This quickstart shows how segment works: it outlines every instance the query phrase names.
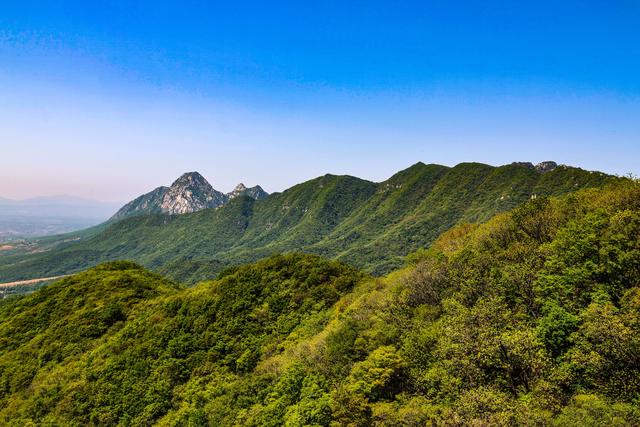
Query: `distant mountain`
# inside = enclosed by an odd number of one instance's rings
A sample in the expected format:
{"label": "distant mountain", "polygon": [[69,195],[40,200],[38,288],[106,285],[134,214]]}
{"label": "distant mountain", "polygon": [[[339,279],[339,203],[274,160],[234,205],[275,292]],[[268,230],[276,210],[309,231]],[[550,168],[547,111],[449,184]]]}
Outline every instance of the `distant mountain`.
{"label": "distant mountain", "polygon": [[182,175],[169,187],[161,186],[137,198],[123,206],[111,219],[114,220],[136,215],[157,213],[180,214],[195,212],[202,209],[219,207],[226,202],[226,196],[213,188],[203,176],[197,172],[190,172]]}
{"label": "distant mountain", "polygon": [[241,195],[245,195],[255,200],[260,200],[266,198],[269,194],[263,190],[259,185],[254,187],[248,188],[242,183],[241,183],[236,186],[232,192],[226,194],[228,200],[230,200]]}
{"label": "distant mountain", "polygon": [[21,200],[13,200],[5,198],[0,198],[0,216],[46,217],[67,218],[84,218],[104,220],[112,213],[117,204],[112,202],[104,202],[69,196],[49,196],[45,197],[38,197]]}
{"label": "distant mountain", "polygon": [[376,183],[349,176],[324,175],[258,201],[244,194],[237,196],[217,209],[207,209],[183,215],[141,215],[115,222],[96,233],[77,242],[63,244],[49,252],[6,260],[0,259],[0,277],[16,280],[37,277],[47,277],[80,270],[104,261],[119,259],[130,259],[178,280],[190,283],[213,276],[227,266],[256,260],[275,253],[302,251],[339,259],[375,274],[383,274],[401,265],[406,254],[430,245],[438,235],[459,223],[484,222],[495,214],[512,209],[532,197],[561,195],[582,188],[599,186],[619,178],[567,166],[537,168],[528,164],[513,164],[497,167],[476,163],[463,163],[453,167],[418,163],[382,182]]}
{"label": "distant mountain", "polygon": [[241,194],[245,194],[257,200],[269,195],[260,187],[246,188],[243,184],[239,184],[233,192],[226,194],[214,189],[208,181],[198,172],[190,172],[182,175],[169,187],[161,186],[133,200],[118,210],[116,214],[112,216],[110,220],[118,220],[128,217],[140,215],[162,213],[175,215],[196,212],[204,209],[220,207],[233,198]]}
{"label": "distant mountain", "polygon": [[50,235],[64,233],[78,230],[98,224],[106,220],[117,206],[117,204],[105,202],[101,202],[68,196],[55,196],[51,197],[40,197],[21,200],[12,200],[0,197],[0,240]]}

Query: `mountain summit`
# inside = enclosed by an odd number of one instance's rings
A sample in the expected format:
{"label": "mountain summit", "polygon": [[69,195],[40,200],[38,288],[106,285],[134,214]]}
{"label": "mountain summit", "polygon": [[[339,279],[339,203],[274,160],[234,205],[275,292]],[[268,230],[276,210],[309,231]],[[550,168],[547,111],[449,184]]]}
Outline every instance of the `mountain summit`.
{"label": "mountain summit", "polygon": [[224,194],[214,189],[204,177],[197,172],[190,172],[182,175],[175,181],[164,195],[161,206],[161,211],[165,213],[176,214],[181,214],[193,212],[208,208],[214,208],[220,206],[227,201]]}
{"label": "mountain summit", "polygon": [[232,198],[244,194],[255,199],[262,199],[268,195],[260,186],[247,188],[242,184],[238,185],[233,192],[226,194],[214,189],[208,181],[198,172],[183,173],[170,187],[161,186],[137,198],[123,206],[110,220],[116,220],[132,216],[157,213],[179,214],[190,213],[209,208],[216,208],[222,206]]}
{"label": "mountain summit", "polygon": [[243,183],[239,183],[234,189],[234,190],[226,195],[229,200],[241,195],[245,195],[256,200],[260,200],[265,198],[269,195],[258,185],[250,188],[247,188]]}

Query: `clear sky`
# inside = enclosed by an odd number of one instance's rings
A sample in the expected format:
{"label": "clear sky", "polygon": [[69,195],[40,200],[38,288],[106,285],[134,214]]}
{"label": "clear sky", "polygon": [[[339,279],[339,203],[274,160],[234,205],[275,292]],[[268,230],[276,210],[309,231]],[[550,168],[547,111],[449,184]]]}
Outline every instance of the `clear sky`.
{"label": "clear sky", "polygon": [[181,172],[199,170],[219,191],[230,191],[236,183],[260,184],[268,191],[277,191],[324,173],[349,174],[379,181],[418,161],[451,165],[468,160],[495,164],[550,160],[617,174],[640,173],[640,2],[634,1],[331,1],[278,2],[264,1],[54,1],[6,0],[0,11],[0,196],[18,198],[40,195],[66,194],[122,202],[160,185],[169,185]]}

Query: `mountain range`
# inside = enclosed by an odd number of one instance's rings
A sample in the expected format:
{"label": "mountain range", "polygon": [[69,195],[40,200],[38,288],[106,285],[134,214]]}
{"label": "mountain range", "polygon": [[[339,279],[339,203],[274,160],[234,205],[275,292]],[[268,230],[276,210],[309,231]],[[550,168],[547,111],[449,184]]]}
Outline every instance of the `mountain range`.
{"label": "mountain range", "polygon": [[[227,267],[256,260],[277,253],[301,251],[338,259],[377,275],[386,273],[402,265],[407,254],[430,245],[441,233],[460,223],[484,222],[497,213],[507,211],[533,197],[562,195],[582,188],[598,186],[619,178],[548,162],[535,166],[530,163],[518,163],[497,167],[476,163],[463,163],[453,167],[418,163],[382,182],[377,183],[350,176],[325,175],[266,197],[259,190],[258,197],[242,187],[234,194],[220,195],[197,173],[184,174],[170,188],[160,187],[123,207],[112,221],[74,236],[64,236],[64,242],[48,245],[43,253],[0,256],[0,278],[4,281],[56,276],[82,270],[102,262],[119,259],[130,259],[181,282],[190,283],[213,277]],[[172,214],[191,210],[197,212]]]}
{"label": "mountain range", "polygon": [[158,187],[150,192],[140,196],[128,203],[117,211],[109,220],[117,220],[132,216],[139,215],[160,213],[173,214],[182,214],[195,212],[204,209],[217,208],[227,203],[233,198],[243,195],[259,200],[269,196],[259,185],[248,189],[241,182],[232,192],[225,194],[214,189],[208,181],[198,172],[190,172],[182,175],[169,187]]}
{"label": "mountain range", "polygon": [[[257,262],[225,269],[216,278],[186,288],[129,261],[112,261],[52,283],[31,294],[0,301],[0,425],[245,426],[252,427],[419,426],[638,426],[640,421],[640,183],[631,179],[614,179],[562,166],[546,173],[518,165],[493,168],[473,163],[449,168],[419,164],[378,185],[350,177],[325,176],[259,201],[240,195],[223,207],[181,215],[145,215],[118,221],[82,244],[86,261],[102,242],[114,251],[141,233],[157,233],[152,240],[138,240],[123,253],[148,253],[150,245],[166,242],[173,251],[194,242],[198,250],[237,239],[279,236],[272,245],[321,242],[327,237],[360,233],[360,243],[381,239],[391,252],[403,228],[405,244],[426,241],[418,226],[439,228],[439,221],[460,222],[405,259],[405,266],[383,277],[374,277],[344,263],[309,254],[274,255]],[[516,194],[525,201],[485,221],[485,215],[515,202]],[[365,231],[380,228],[394,232],[363,236]],[[568,193],[558,197],[541,197],[541,193]],[[483,219],[483,224],[464,224],[469,219]],[[570,190],[595,184],[600,179],[601,187]]]}

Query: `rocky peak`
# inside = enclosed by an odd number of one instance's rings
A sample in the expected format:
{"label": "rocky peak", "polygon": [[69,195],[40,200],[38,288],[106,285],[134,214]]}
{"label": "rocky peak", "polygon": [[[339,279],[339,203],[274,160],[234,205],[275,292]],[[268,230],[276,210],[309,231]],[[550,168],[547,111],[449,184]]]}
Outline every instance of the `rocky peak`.
{"label": "rocky peak", "polygon": [[228,199],[232,199],[241,195],[245,195],[254,199],[259,200],[264,198],[269,195],[258,185],[250,188],[247,188],[242,182],[235,187],[233,191],[227,194]]}
{"label": "rocky peak", "polygon": [[162,201],[161,208],[162,212],[173,214],[180,214],[193,212],[208,208],[214,208],[220,206],[227,201],[224,194],[214,189],[204,177],[197,172],[190,172],[182,175],[174,182],[164,196]]}
{"label": "rocky peak", "polygon": [[239,183],[235,188],[234,191],[244,191],[248,188],[242,183]]}
{"label": "rocky peak", "polygon": [[198,172],[183,173],[170,187],[159,187],[150,192],[138,197],[121,208],[111,219],[115,220],[131,216],[158,213],[180,214],[194,212],[208,208],[214,208],[222,205],[228,201],[226,195],[214,189],[204,177]]}
{"label": "rocky peak", "polygon": [[250,188],[245,189],[245,194],[252,198],[256,200],[260,200],[266,198],[269,194],[265,191],[258,185],[255,186]]}
{"label": "rocky peak", "polygon": [[194,171],[195,172],[188,172],[183,174],[177,179],[173,183],[170,188],[174,188],[191,186],[200,187],[211,187],[207,180],[199,173]]}
{"label": "rocky peak", "polygon": [[267,193],[259,186],[248,188],[242,183],[238,184],[231,193],[225,194],[214,189],[208,181],[199,173],[194,171],[182,174],[170,187],[160,187],[133,200],[121,208],[110,220],[116,220],[131,216],[157,213],[180,214],[195,212],[203,209],[220,207],[225,204],[231,199],[243,194],[257,200],[267,197]]}

